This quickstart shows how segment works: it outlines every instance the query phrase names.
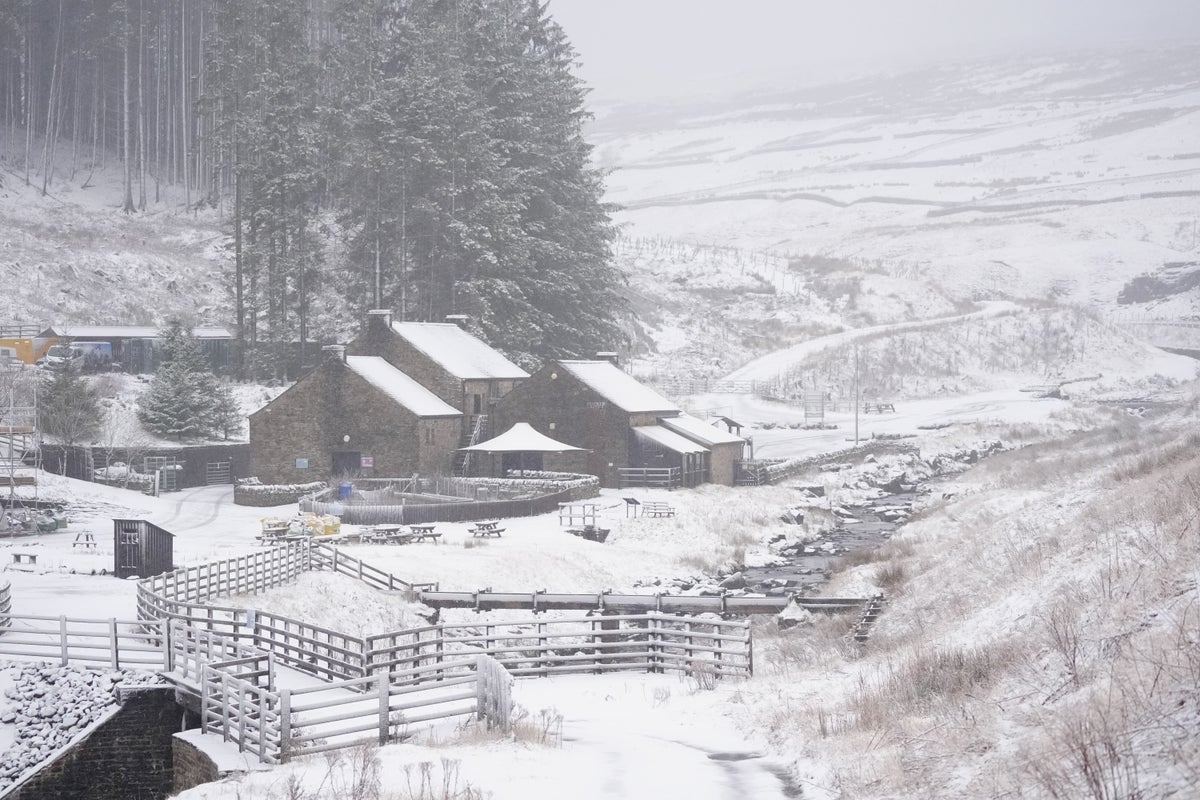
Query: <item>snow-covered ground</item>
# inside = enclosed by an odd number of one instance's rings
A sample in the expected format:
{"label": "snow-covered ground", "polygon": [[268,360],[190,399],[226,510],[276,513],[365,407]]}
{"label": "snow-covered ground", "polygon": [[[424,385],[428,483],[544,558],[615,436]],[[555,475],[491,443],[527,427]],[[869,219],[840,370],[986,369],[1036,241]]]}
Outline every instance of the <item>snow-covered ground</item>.
{"label": "snow-covered ground", "polygon": [[[521,682],[516,699],[528,712],[535,731],[517,742],[472,740],[479,735],[442,730],[420,743],[393,746],[379,751],[385,775],[398,786],[429,769],[437,781],[446,769],[462,784],[483,788],[494,797],[552,798],[577,779],[579,797],[611,798],[647,796],[637,787],[652,787],[655,797],[793,797],[786,759],[761,740],[741,703],[751,685],[730,683],[712,691],[677,678],[625,677]],[[469,535],[466,524],[443,523],[444,543],[353,547],[354,554],[408,579],[437,581],[446,589],[598,591],[608,588],[653,591],[679,577],[691,581],[740,559],[751,563],[769,554],[766,541],[777,534],[802,534],[778,520],[779,511],[796,498],[788,486],[737,489],[708,486],[695,491],[637,492],[642,497],[668,500],[679,510],[675,519],[628,519],[618,492],[603,491],[600,523],[614,532],[603,546],[565,535],[555,514],[506,521],[504,537],[481,545]],[[233,506],[231,487],[208,487],[155,498],[135,492],[48,476],[40,493],[71,500],[73,521],[67,529],[39,536],[0,541],[0,548],[39,553],[36,573],[9,570],[15,613],[132,617],[134,583],[90,573],[112,568],[112,517],[144,517],[175,533],[176,561],[181,564],[227,557],[254,547],[262,517],[288,513],[292,507],[265,509]],[[1095,411],[1073,409],[1069,403],[1012,391],[906,403],[894,414],[860,420],[860,434],[913,434],[927,451],[949,449],[986,438],[1038,435],[1094,424]],[[349,608],[364,609],[348,617],[364,629],[381,630],[416,620],[405,609],[378,610],[387,605],[347,580],[315,574],[270,596],[271,607],[321,622],[332,616],[344,628]],[[751,426],[761,456],[799,457],[846,449],[849,430],[801,431],[785,427],[804,419],[801,409],[740,396],[695,397],[696,404],[726,404]],[[305,771],[304,786],[317,786],[331,768],[327,760],[315,759],[248,779],[248,783],[199,787],[185,797],[268,797],[279,791],[291,770]],[[101,545],[94,554],[71,546],[78,532],[92,531]],[[536,732],[560,713],[563,717],[561,736]],[[933,419],[950,426],[933,432],[918,428]],[[446,612],[470,620],[474,611]],[[828,485],[836,493],[842,479]],[[253,606],[264,598],[245,598]]]}

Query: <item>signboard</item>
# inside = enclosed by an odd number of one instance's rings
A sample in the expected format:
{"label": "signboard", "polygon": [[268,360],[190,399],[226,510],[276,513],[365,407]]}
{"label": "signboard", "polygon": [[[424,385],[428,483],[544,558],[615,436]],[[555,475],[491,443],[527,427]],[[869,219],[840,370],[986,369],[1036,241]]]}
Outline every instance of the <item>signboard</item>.
{"label": "signboard", "polygon": [[360,468],[365,469],[369,468],[373,468],[373,457],[364,455],[360,457]]}
{"label": "signboard", "polygon": [[295,462],[296,469],[308,469],[309,466],[308,459],[304,458],[297,458]]}

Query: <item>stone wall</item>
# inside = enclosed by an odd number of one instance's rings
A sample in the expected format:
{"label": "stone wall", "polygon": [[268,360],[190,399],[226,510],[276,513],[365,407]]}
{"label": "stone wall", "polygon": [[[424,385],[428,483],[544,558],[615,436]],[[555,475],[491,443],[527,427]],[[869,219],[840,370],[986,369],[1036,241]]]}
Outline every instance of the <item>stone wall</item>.
{"label": "stone wall", "polygon": [[237,483],[234,488],[234,503],[237,505],[255,507],[270,507],[297,503],[300,497],[328,488],[328,484],[320,481],[302,484],[265,485],[260,483]]}
{"label": "stone wall", "polygon": [[117,800],[157,800],[168,797],[173,792],[172,737],[190,721],[186,710],[175,703],[175,690],[171,687],[140,688],[122,693],[122,704],[113,714],[53,760],[8,793],[5,800]]}

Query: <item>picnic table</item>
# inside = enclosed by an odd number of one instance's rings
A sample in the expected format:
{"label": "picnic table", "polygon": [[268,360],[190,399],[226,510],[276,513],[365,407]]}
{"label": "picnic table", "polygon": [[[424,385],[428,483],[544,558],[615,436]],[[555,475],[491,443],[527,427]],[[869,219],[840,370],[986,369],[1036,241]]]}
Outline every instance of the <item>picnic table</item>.
{"label": "picnic table", "polygon": [[438,543],[442,534],[434,532],[436,527],[434,524],[413,524],[408,526],[412,542],[418,542],[431,541]]}
{"label": "picnic table", "polygon": [[413,538],[413,534],[402,531],[402,526],[398,524],[378,524],[370,527],[363,537],[366,540],[374,543],[393,544],[406,544]]}
{"label": "picnic table", "polygon": [[499,527],[499,520],[493,520],[491,521],[479,521],[474,523],[471,532],[474,537],[485,537],[492,536],[499,537],[506,529]]}

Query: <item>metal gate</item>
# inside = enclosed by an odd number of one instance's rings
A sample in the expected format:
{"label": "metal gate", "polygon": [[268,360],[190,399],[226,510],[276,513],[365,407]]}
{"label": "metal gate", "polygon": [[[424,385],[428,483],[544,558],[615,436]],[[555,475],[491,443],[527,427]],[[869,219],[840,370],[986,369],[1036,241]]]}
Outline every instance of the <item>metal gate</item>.
{"label": "metal gate", "polygon": [[218,462],[207,462],[206,467],[206,485],[213,485],[228,484],[232,483],[231,461],[220,461]]}
{"label": "metal gate", "polygon": [[144,460],[144,471],[149,474],[159,472],[159,491],[166,492],[177,491],[177,472],[180,468],[175,456],[146,456]]}

